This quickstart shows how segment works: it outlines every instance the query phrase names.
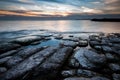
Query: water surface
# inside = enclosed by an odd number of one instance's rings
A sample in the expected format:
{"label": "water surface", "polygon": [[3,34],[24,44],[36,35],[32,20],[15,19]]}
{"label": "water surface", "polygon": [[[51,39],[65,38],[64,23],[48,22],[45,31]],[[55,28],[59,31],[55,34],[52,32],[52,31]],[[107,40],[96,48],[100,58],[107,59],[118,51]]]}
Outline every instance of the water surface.
{"label": "water surface", "polygon": [[120,32],[120,23],[118,22],[97,22],[86,20],[55,20],[57,21],[53,20],[51,21],[0,21],[0,32],[6,31],[10,31],[23,30],[36,30],[43,29],[55,31],[65,32],[66,31],[71,31],[86,32],[104,32],[108,33],[115,32]]}

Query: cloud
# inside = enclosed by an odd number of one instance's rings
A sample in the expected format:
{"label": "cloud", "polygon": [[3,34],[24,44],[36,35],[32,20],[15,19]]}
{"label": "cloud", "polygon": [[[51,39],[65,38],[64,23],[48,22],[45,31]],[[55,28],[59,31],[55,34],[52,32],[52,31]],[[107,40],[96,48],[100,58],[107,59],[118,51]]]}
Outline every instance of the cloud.
{"label": "cloud", "polygon": [[[57,16],[56,15],[62,16],[60,15],[64,16],[75,14],[87,14],[85,13],[90,14],[120,14],[120,4],[119,6],[120,0],[0,0],[0,10],[7,11],[9,12],[5,13],[3,14],[8,15],[10,14],[6,14],[9,13],[11,14],[9,15],[15,15],[26,16],[24,15],[33,16],[40,16],[47,15],[45,16],[49,15],[53,16],[53,15]],[[0,15],[4,15],[2,14],[0,14]],[[16,11],[18,12],[15,12]]]}

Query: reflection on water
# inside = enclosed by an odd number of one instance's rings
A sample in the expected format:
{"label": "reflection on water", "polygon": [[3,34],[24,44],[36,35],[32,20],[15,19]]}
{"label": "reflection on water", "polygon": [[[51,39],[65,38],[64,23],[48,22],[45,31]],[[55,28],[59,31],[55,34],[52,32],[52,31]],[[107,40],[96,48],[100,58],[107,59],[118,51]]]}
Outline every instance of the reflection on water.
{"label": "reflection on water", "polygon": [[8,31],[23,30],[34,30],[45,29],[49,30],[58,31],[64,32],[65,31],[73,31],[88,32],[120,32],[120,26],[119,28],[120,23],[118,22],[94,22],[87,20],[59,20],[61,21],[57,20],[59,21],[0,21],[0,31]]}

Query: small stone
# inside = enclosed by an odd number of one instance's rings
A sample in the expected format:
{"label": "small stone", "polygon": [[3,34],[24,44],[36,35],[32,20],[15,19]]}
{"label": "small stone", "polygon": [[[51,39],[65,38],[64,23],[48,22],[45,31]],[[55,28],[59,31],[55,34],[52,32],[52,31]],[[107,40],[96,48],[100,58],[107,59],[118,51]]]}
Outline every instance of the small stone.
{"label": "small stone", "polygon": [[70,67],[77,68],[81,65],[79,63],[75,58],[71,58],[73,59],[70,59],[69,64]]}
{"label": "small stone", "polygon": [[69,77],[74,76],[76,71],[74,70],[63,70],[65,71],[61,71],[63,72],[61,73],[63,77]]}

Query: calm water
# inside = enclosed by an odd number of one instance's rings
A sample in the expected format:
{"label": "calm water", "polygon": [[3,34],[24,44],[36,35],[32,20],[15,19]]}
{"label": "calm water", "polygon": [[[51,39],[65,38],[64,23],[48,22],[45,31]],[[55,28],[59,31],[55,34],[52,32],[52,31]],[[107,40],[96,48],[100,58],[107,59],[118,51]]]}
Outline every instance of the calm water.
{"label": "calm water", "polygon": [[0,21],[0,32],[5,31],[9,31],[24,30],[35,30],[44,29],[56,31],[62,31],[60,32],[68,31],[72,31],[87,32],[108,32],[106,33],[115,32],[119,32],[120,34],[120,22],[95,22],[87,20],[60,20],[60,21],[58,20],[56,21]]}

